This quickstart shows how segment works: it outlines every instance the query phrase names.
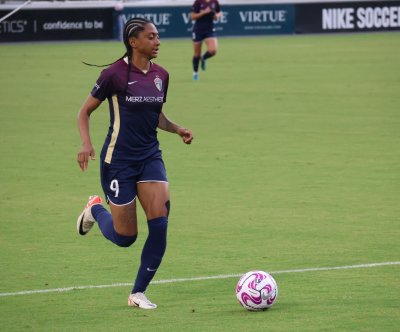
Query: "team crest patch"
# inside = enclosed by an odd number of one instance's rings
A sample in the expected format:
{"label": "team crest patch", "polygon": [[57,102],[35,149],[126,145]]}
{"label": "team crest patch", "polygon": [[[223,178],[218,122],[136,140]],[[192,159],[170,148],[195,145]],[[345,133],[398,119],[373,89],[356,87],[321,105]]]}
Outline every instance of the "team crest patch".
{"label": "team crest patch", "polygon": [[154,80],[155,85],[157,89],[161,92],[162,90],[162,80],[157,76]]}

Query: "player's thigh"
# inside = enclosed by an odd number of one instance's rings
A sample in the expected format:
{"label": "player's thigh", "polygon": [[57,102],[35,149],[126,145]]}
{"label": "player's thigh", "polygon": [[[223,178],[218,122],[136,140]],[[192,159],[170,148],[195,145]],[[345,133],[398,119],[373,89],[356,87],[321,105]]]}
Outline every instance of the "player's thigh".
{"label": "player's thigh", "polygon": [[101,184],[108,203],[109,202],[119,206],[124,206],[134,202],[137,193],[136,184],[138,177],[142,170],[141,166],[118,164],[108,164],[103,162],[101,165]]}
{"label": "player's thigh", "polygon": [[218,46],[218,41],[216,37],[205,38],[205,43],[207,47],[207,49],[210,53],[215,54],[217,52]]}
{"label": "player's thigh", "polygon": [[136,200],[135,200],[129,204],[123,205],[116,205],[111,202],[109,204],[111,212],[113,219],[114,228],[117,233],[121,235],[130,236],[138,234],[137,220],[136,205]]}
{"label": "player's thigh", "polygon": [[138,197],[148,220],[164,216],[168,216],[168,203],[170,199],[169,189],[168,182],[143,182],[137,184],[138,192]]}
{"label": "player's thigh", "polygon": [[133,235],[137,234],[136,198],[137,192],[136,183],[142,168],[137,166],[116,164],[108,164],[103,162],[101,165],[101,181],[102,187],[110,207],[113,218],[114,229],[121,235]]}
{"label": "player's thigh", "polygon": [[138,178],[137,187],[138,197],[148,220],[163,216],[168,216],[169,202],[169,192],[167,175],[164,163],[161,157],[157,156],[145,162],[141,173]]}

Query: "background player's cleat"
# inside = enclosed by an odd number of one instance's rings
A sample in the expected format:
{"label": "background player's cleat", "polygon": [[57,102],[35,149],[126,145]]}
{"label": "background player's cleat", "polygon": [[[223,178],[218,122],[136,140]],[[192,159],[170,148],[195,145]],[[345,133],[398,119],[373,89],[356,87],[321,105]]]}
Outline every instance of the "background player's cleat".
{"label": "background player's cleat", "polygon": [[202,56],[201,58],[201,68],[204,72],[206,69],[206,61]]}
{"label": "background player's cleat", "polygon": [[199,80],[199,76],[198,72],[193,72],[193,81],[198,81]]}
{"label": "background player's cleat", "polygon": [[88,202],[83,211],[79,216],[77,220],[77,230],[80,235],[86,235],[90,230],[93,226],[95,222],[95,220],[92,215],[91,210],[92,206],[98,204],[102,204],[102,198],[96,195],[92,195],[94,196],[90,196]]}
{"label": "background player's cleat", "polygon": [[157,307],[157,305],[153,303],[148,299],[147,298],[144,293],[138,292],[137,293],[131,294],[129,295],[128,300],[128,306],[133,306],[138,307],[144,309],[156,309]]}

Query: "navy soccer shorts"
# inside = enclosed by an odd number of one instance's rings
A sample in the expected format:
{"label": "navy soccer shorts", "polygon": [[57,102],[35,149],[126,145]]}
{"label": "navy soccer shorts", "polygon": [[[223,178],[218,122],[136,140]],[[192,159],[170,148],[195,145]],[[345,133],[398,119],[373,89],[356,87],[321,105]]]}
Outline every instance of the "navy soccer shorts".
{"label": "navy soccer shorts", "polygon": [[199,31],[193,30],[192,34],[192,38],[193,42],[201,42],[205,39],[210,38],[215,38],[216,36],[215,30],[209,31]]}
{"label": "navy soccer shorts", "polygon": [[100,172],[102,186],[107,202],[111,202],[115,205],[126,205],[134,201],[137,195],[137,183],[146,182],[168,182],[164,163],[161,158],[154,158],[142,163],[134,164],[108,164],[102,161]]}

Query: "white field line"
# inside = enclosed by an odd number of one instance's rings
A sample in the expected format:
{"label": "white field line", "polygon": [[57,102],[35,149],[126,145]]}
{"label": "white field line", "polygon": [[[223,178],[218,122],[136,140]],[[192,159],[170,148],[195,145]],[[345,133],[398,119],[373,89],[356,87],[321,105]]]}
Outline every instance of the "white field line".
{"label": "white field line", "polygon": [[[95,289],[128,286],[132,286],[132,283],[112,283],[114,284],[100,285],[74,286],[63,288],[58,288],[38,290],[32,290],[4,293],[0,293],[0,297],[23,295],[40,294],[58,292],[66,292],[76,290]],[[363,264],[343,266],[331,267],[308,268],[287,270],[269,271],[271,275],[291,273],[299,273],[317,271],[325,271],[350,269],[368,268],[395,265],[400,265],[400,261],[396,261],[392,262],[387,262]],[[151,281],[151,284],[160,284],[184,282],[199,281],[215,279],[224,279],[236,277],[239,277],[243,274],[225,274],[227,275],[205,276],[201,277],[183,278]]]}

